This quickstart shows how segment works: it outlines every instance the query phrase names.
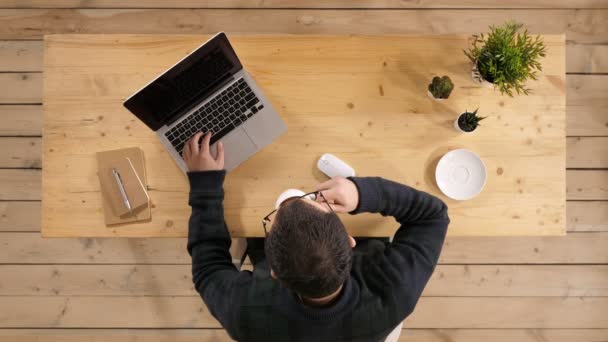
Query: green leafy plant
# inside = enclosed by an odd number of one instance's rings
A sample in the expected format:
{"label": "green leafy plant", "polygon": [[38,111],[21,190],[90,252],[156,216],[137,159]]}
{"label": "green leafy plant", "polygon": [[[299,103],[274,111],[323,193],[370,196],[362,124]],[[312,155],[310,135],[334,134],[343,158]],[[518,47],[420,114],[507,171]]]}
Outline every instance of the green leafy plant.
{"label": "green leafy plant", "polygon": [[471,132],[475,130],[479,126],[480,126],[479,122],[487,117],[481,117],[477,115],[478,110],[477,108],[474,112],[470,112],[466,111],[459,116],[458,120],[458,124],[461,129],[466,132]]}
{"label": "green leafy plant", "polygon": [[439,77],[435,76],[432,80],[428,87],[429,92],[433,95],[434,98],[439,99],[447,99],[453,90],[454,86],[451,80],[448,76]]}
{"label": "green leafy plant", "polygon": [[523,33],[518,32],[524,25],[509,21],[498,27],[490,26],[490,32],[486,35],[473,35],[471,45],[464,53],[475,65],[474,70],[475,76],[494,84],[502,93],[512,96],[514,91],[518,94],[522,93],[527,95],[531,90],[524,86],[527,79],[537,79],[537,71],[541,71],[540,57],[544,57],[546,52],[544,43],[539,36],[531,37],[525,29]]}

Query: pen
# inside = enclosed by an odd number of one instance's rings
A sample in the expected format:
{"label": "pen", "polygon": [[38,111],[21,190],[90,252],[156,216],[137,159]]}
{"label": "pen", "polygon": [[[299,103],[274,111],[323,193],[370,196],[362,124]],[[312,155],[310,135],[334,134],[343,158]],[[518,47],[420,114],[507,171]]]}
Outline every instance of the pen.
{"label": "pen", "polygon": [[124,184],[122,182],[120,175],[116,169],[112,167],[112,173],[116,182],[124,202],[129,212],[133,211],[132,210],[130,203],[127,196],[124,188]]}

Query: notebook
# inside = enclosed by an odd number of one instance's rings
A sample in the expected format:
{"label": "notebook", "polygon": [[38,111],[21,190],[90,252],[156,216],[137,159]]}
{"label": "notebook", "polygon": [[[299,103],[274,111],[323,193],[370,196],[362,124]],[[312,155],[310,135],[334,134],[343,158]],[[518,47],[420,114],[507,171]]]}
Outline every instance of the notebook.
{"label": "notebook", "polygon": [[[147,188],[145,165],[143,151],[137,147],[124,149],[101,152],[97,152],[98,174],[101,190],[105,221],[106,225],[111,225],[146,220],[151,219],[150,201],[146,190]],[[131,206],[131,210],[129,210],[124,200],[120,190],[119,183],[122,184],[127,198]],[[113,168],[116,172],[121,182],[118,182],[113,172]]]}

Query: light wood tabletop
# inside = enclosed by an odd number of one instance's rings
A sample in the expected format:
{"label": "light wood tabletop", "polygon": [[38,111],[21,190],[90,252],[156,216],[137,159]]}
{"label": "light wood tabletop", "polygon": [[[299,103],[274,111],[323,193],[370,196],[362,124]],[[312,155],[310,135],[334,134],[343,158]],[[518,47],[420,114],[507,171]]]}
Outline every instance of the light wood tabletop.
{"label": "light wood tabletop", "polygon": [[[528,82],[533,92],[528,96],[505,97],[492,89],[480,87],[471,78],[471,64],[461,51],[467,46],[467,35],[408,36],[398,35],[375,36],[242,35],[229,37],[244,66],[258,83],[288,126],[288,132],[228,175],[225,184],[225,216],[232,236],[263,236],[261,220],[272,208],[277,195],[284,189],[297,188],[308,191],[327,178],[316,169],[316,160],[325,152],[333,153],[354,167],[358,176],[379,176],[407,184],[438,196],[448,204],[451,222],[448,234],[475,236],[559,235],[565,234],[565,37],[561,35],[544,35],[548,53],[542,61],[543,69],[538,80]],[[44,108],[42,190],[42,235],[48,237],[186,237],[189,216],[187,179],[170,158],[154,134],[121,105],[126,98],[210,37],[208,36],[130,35],[45,35],[44,62]],[[107,227],[104,223],[95,152],[126,147],[141,147],[145,155],[149,192],[152,203],[152,221]],[[483,192],[472,200],[455,202],[442,195],[434,180],[435,166],[442,155],[456,148],[465,148],[480,154],[489,174]],[[354,236],[391,236],[398,226],[393,219],[370,214],[353,216],[345,214],[340,217]],[[449,99],[438,103],[427,97],[427,84],[435,76],[449,75],[456,86]],[[460,112],[477,109],[486,119],[474,134],[464,135],[454,131],[453,122]]]}

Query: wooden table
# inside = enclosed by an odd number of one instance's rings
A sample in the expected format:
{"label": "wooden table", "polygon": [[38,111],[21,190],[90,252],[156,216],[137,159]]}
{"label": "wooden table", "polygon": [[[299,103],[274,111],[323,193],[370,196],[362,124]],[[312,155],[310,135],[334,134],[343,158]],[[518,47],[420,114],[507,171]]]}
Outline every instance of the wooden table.
{"label": "wooden table", "polygon": [[[467,46],[467,35],[424,36],[230,36],[231,40],[243,63],[275,106],[289,127],[286,134],[228,175],[226,182],[225,214],[232,236],[262,236],[261,218],[271,210],[278,193],[287,188],[313,189],[315,184],[326,179],[314,166],[322,152],[334,153],[352,165],[360,176],[380,176],[404,183],[437,195],[448,203],[451,220],[449,235],[561,235],[565,233],[565,40],[563,35],[545,35],[549,55],[542,61],[544,70],[538,81],[529,82],[533,92],[530,96],[502,97],[499,92],[476,85],[471,78],[471,66],[461,50]],[[187,204],[188,182],[161,146],[153,132],[121,106],[124,99],[208,38],[202,36],[119,35],[54,35],[45,37],[42,226],[42,235],[48,237],[185,237],[190,209]],[[140,146],[145,152],[150,196],[153,203],[152,221],[113,227],[104,226],[99,184],[96,174],[95,152],[133,146]],[[454,148],[467,148],[479,154],[487,165],[488,177],[484,191],[472,200],[460,202],[442,196],[434,181],[434,170],[439,158]],[[397,227],[393,220],[374,215],[343,215],[343,220],[353,235],[379,236],[392,234]],[[451,125],[459,112],[478,108],[481,115],[488,117],[474,134],[465,136],[456,132]],[[448,101],[436,102],[427,98],[426,87],[434,75],[450,75],[456,87]]]}

